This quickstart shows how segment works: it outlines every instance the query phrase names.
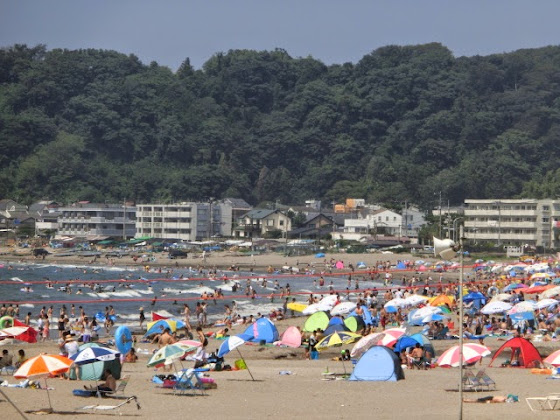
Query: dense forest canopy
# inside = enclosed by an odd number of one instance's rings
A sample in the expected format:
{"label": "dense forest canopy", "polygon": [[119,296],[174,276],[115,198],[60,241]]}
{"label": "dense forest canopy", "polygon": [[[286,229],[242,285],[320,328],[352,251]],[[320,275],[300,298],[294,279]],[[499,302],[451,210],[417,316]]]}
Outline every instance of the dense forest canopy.
{"label": "dense forest canopy", "polygon": [[285,50],[263,51],[236,50],[216,54],[196,71],[186,59],[175,73],[158,63],[142,64],[136,56],[103,50],[47,50],[45,46],[16,45],[0,50],[0,198],[11,198],[25,203],[44,198],[66,202],[77,200],[104,201],[168,201],[231,196],[244,198],[249,202],[276,201],[291,204],[312,198],[328,201],[360,196],[370,202],[395,203],[407,200],[429,209],[442,197],[454,205],[467,198],[560,197],[560,47],[520,50],[509,54],[455,58],[445,46],[435,43],[415,46],[384,46],[365,56],[357,64],[326,65],[312,57],[292,58]]}

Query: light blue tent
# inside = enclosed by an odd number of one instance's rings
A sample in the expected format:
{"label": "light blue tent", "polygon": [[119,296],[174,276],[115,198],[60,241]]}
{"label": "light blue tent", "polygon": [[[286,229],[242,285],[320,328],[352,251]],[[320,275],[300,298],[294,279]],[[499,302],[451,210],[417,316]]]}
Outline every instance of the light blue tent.
{"label": "light blue tent", "polygon": [[251,325],[245,330],[243,334],[249,336],[254,337],[248,341],[257,342],[262,342],[271,343],[279,340],[279,334],[277,329],[273,323],[269,319],[265,318],[260,318]]}
{"label": "light blue tent", "polygon": [[[364,305],[361,306],[362,311],[362,315],[363,320],[366,325],[373,325],[373,318],[368,308]],[[359,313],[358,315],[354,309],[348,316],[360,316]]]}
{"label": "light blue tent", "polygon": [[395,353],[390,349],[384,346],[373,346],[359,359],[349,380],[358,381],[397,381],[405,378],[399,359]]}

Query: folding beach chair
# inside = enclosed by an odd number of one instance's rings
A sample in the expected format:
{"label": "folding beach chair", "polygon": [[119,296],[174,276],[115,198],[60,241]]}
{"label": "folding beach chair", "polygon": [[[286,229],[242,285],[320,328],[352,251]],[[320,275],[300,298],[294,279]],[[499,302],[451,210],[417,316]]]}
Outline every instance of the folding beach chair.
{"label": "folding beach chair", "polygon": [[136,403],[137,411],[141,408],[137,400],[137,396],[132,396],[127,398],[121,403],[117,405],[102,405],[98,404],[88,405],[77,409],[84,410],[97,410],[106,411],[115,410],[120,413],[120,408],[125,405],[133,401]]}
{"label": "folding beach chair", "polygon": [[[526,398],[527,403],[532,411],[545,410],[550,411],[560,409],[560,393],[554,393],[544,397],[532,397]],[[537,407],[532,406],[533,403]]]}
{"label": "folding beach chair", "polygon": [[17,370],[16,367],[15,367],[11,365],[5,365],[0,368],[0,376],[4,374],[12,376],[11,375]]}
{"label": "folding beach chair", "polygon": [[486,387],[489,391],[492,387],[495,391],[496,385],[495,381],[488,376],[484,369],[481,369],[475,376],[481,385],[481,386]]}
{"label": "folding beach chair", "polygon": [[204,371],[208,371],[208,369],[183,369],[178,379],[173,388],[174,390],[174,394],[181,395],[187,394],[187,390],[200,391],[200,395],[204,395],[204,384],[200,380],[198,374]]}
{"label": "folding beach chair", "polygon": [[462,380],[463,390],[466,391],[473,391],[477,392],[483,388],[485,387],[485,385],[481,383],[479,379],[475,376],[473,372],[469,370],[467,370],[463,376]]}

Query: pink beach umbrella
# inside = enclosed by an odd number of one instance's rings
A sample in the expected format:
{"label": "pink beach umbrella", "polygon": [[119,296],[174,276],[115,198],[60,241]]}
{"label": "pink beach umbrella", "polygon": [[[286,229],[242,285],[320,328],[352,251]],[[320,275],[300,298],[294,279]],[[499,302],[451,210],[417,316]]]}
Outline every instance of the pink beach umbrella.
{"label": "pink beach umbrella", "polygon": [[402,335],[406,333],[406,328],[390,328],[392,329],[387,329],[383,331],[384,337],[380,339],[377,343],[379,345],[390,347],[394,345]]}
{"label": "pink beach umbrella", "polygon": [[370,348],[378,344],[379,341],[384,338],[384,332],[378,333],[373,333],[363,337],[355,344],[351,351],[350,356],[353,357],[360,357]]}
{"label": "pink beach umbrella", "polygon": [[560,349],[558,350],[557,350],[544,359],[544,363],[557,367],[559,367],[560,365]]}
{"label": "pink beach umbrella", "polygon": [[[467,364],[475,362],[486,356],[490,355],[491,353],[490,349],[483,345],[476,343],[468,343],[463,345],[463,364]],[[437,360],[437,365],[445,367],[457,367],[460,365],[459,352],[459,345],[450,348],[443,353]]]}

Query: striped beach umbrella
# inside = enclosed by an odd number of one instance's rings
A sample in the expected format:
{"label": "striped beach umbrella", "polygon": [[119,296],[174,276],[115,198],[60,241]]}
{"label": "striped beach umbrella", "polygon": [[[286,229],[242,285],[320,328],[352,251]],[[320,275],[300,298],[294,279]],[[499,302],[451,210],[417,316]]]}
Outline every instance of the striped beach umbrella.
{"label": "striped beach umbrella", "polygon": [[53,411],[48,386],[46,381],[49,376],[54,376],[62,374],[68,371],[73,362],[73,361],[65,356],[42,354],[32,358],[23,363],[19,369],[15,372],[13,376],[19,379],[32,379],[34,380],[44,378],[49,404],[50,411]]}
{"label": "striped beach umbrella", "polygon": [[[486,356],[490,355],[491,353],[490,349],[483,345],[476,343],[468,343],[463,345],[462,355],[463,357],[463,364],[467,364],[475,362]],[[460,365],[459,350],[459,345],[450,348],[443,353],[437,360],[437,365],[447,367],[445,366],[457,367]]]}

